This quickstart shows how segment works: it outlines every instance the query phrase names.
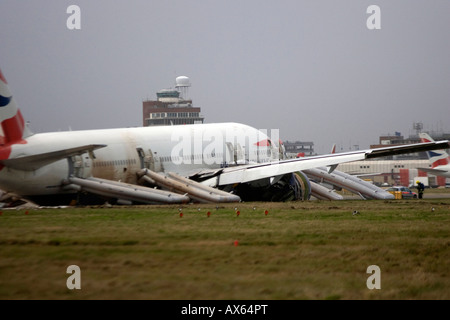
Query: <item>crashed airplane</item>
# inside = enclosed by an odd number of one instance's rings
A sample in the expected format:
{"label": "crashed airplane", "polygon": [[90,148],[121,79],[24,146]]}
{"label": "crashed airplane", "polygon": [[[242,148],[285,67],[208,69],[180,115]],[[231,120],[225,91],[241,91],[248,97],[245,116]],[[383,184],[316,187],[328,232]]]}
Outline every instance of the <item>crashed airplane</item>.
{"label": "crashed airplane", "polygon": [[398,154],[449,148],[449,140],[330,154],[305,158],[285,159],[282,144],[265,133],[247,125],[238,123],[220,123],[92,130],[40,133],[33,134],[26,125],[23,117],[10,91],[5,78],[0,70],[0,189],[12,193],[41,205],[89,204],[93,203],[158,204],[197,202],[280,201],[310,198],[311,184],[305,171],[326,167],[329,174],[341,163]]}

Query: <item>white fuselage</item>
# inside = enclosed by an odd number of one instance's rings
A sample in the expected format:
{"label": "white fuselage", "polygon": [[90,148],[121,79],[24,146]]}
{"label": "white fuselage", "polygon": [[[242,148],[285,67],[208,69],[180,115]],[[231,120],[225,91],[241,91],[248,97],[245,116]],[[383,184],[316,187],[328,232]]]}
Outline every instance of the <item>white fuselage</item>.
{"label": "white fuselage", "polygon": [[4,166],[0,171],[0,189],[25,195],[42,195],[64,193],[61,183],[71,175],[83,178],[94,177],[135,184],[137,180],[136,173],[144,167],[156,172],[174,172],[184,176],[201,170],[254,162],[264,162],[276,160],[279,156],[277,145],[257,146],[258,142],[270,138],[262,132],[249,126],[235,123],[207,124],[95,130],[59,132],[35,134],[26,139],[26,143],[13,145],[9,159],[24,157],[83,146],[97,144],[106,146],[90,153],[86,152],[81,155],[59,160],[34,170],[19,170]]}

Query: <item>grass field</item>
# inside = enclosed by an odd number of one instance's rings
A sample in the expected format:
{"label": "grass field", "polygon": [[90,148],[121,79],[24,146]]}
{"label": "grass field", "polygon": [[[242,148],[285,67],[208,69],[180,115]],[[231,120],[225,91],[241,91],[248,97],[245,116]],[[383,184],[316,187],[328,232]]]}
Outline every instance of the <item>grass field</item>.
{"label": "grass field", "polygon": [[[243,299],[247,300],[274,299],[450,299],[450,199],[424,199],[420,200],[364,201],[359,200],[294,202],[286,203],[241,203],[236,205],[187,205],[182,207],[172,206],[6,210],[0,214],[0,299],[194,299]],[[68,265],[78,265],[81,271],[81,290],[69,290],[65,283],[70,275],[66,272]],[[369,265],[377,265],[380,269],[381,289],[368,289],[366,282],[371,275],[366,272]]]}

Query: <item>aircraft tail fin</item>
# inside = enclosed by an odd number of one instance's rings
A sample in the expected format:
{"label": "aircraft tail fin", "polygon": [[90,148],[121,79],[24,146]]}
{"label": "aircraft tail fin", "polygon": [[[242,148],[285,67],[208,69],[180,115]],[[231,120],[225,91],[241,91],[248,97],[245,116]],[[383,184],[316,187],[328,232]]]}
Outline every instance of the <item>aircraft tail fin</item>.
{"label": "aircraft tail fin", "polygon": [[[432,168],[443,165],[448,165],[450,162],[450,157],[447,152],[444,151],[446,150],[433,150],[431,151],[427,151],[427,155],[432,165]],[[419,133],[419,136],[422,142],[433,142],[434,140],[426,133]]]}
{"label": "aircraft tail fin", "polygon": [[32,135],[32,132],[27,128],[20,110],[17,106],[15,101],[10,91],[4,76],[0,69],[0,145],[19,143],[28,137]]}
{"label": "aircraft tail fin", "polygon": [[331,151],[331,155],[332,154],[336,153],[336,144],[333,144]]}

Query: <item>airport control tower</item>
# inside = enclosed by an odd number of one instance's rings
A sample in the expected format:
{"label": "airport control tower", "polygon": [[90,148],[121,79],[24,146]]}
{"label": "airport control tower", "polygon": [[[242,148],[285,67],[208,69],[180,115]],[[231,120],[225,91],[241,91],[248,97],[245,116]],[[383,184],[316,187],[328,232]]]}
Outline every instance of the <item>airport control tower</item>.
{"label": "airport control tower", "polygon": [[199,112],[201,112],[200,108],[193,107],[192,101],[189,97],[190,79],[185,76],[180,76],[176,78],[175,89],[164,89],[157,92],[157,100],[151,100],[143,101],[143,126],[175,125],[184,124],[192,124],[203,123],[204,119]]}

